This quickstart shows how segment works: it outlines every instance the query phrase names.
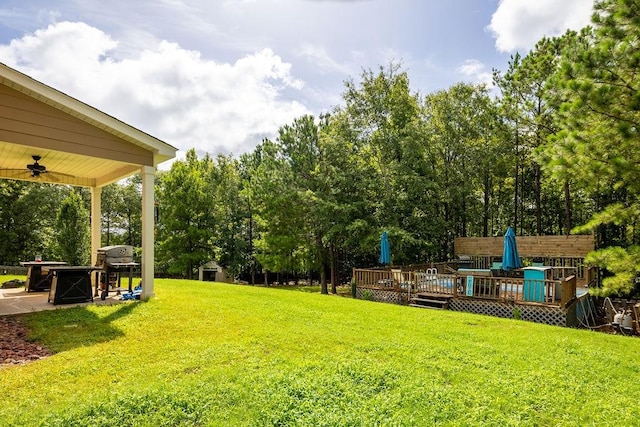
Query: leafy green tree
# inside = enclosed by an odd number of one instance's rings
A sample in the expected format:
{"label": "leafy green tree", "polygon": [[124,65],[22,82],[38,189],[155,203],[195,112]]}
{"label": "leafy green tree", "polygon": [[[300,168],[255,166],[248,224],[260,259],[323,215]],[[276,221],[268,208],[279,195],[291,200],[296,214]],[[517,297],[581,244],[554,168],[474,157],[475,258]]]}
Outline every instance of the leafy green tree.
{"label": "leafy green tree", "polygon": [[[362,265],[359,260],[366,260],[367,264],[371,263],[371,248],[376,246],[375,227],[371,218],[371,201],[369,197],[371,190],[371,176],[367,171],[367,166],[361,151],[362,146],[351,142],[352,129],[349,124],[349,117],[343,112],[337,111],[331,115],[326,115],[321,118],[319,141],[321,157],[316,173],[320,179],[318,195],[316,199],[316,212],[322,220],[318,231],[319,247],[324,249],[322,257],[323,266],[321,273],[325,272],[327,261],[330,265],[332,290],[334,293],[340,277],[350,276],[352,266]],[[322,279],[323,292],[327,292]]]}
{"label": "leafy green tree", "polygon": [[106,246],[113,245],[112,236],[118,229],[121,218],[121,212],[123,205],[121,186],[119,183],[114,183],[103,187],[101,195],[101,224],[103,239]]}
{"label": "leafy green tree", "polygon": [[254,237],[259,235],[259,230],[256,221],[256,199],[259,199],[259,195],[254,193],[253,179],[257,171],[261,161],[262,156],[261,143],[252,152],[241,155],[238,165],[238,172],[241,186],[239,202],[244,204],[244,210],[245,214],[242,227],[245,231],[245,266],[244,273],[248,269],[249,280],[251,284],[256,284],[256,275],[258,272],[258,262],[255,255]]}
{"label": "leafy green tree", "polygon": [[47,259],[54,257],[52,245],[57,213],[63,199],[69,194],[69,187],[12,180],[0,180],[0,264],[16,265],[19,261],[32,260],[37,253]]}
{"label": "leafy green tree", "polygon": [[336,243],[343,256],[351,258],[346,264],[365,266],[377,264],[377,247],[379,247],[380,225],[376,217],[380,202],[377,198],[380,190],[381,180],[371,156],[371,149],[366,139],[360,139],[360,132],[357,126],[354,126],[352,113],[345,109],[338,109],[330,116],[328,125],[321,133],[321,146],[325,160],[322,172],[327,180],[326,185],[330,190],[321,201],[321,207],[325,212],[325,216],[331,219],[330,226],[326,233],[326,238]]}
{"label": "leafy green tree", "polygon": [[192,149],[187,152],[185,160],[174,162],[170,170],[160,176],[158,192],[158,200],[160,216],[158,223],[158,260],[162,269],[175,274],[182,274],[191,280],[197,268],[214,257],[215,253],[214,241],[215,225],[215,218],[212,212],[215,202],[211,179],[212,159],[207,155],[202,159],[198,159],[196,151]]}
{"label": "leafy green tree", "polygon": [[120,222],[119,226],[123,234],[121,237],[121,243],[137,247],[141,247],[142,243],[142,239],[141,235],[142,229],[142,182],[140,174],[137,174],[121,183],[122,203],[120,213]]}
{"label": "leafy green tree", "polygon": [[[22,260],[32,259],[36,253],[41,254],[42,247],[29,247],[31,242],[36,241],[35,229],[37,229],[36,216],[25,214],[28,207],[25,201],[28,190],[26,184],[20,181],[0,180],[0,264],[15,264]],[[38,252],[29,253],[31,249]]]}
{"label": "leafy green tree", "polygon": [[495,85],[500,89],[501,95],[499,100],[500,104],[500,114],[504,118],[506,130],[505,134],[512,143],[513,167],[512,181],[513,197],[513,201],[512,220],[507,224],[513,226],[516,230],[520,224],[519,217],[522,204],[521,188],[523,158],[523,145],[522,140],[524,131],[521,126],[519,118],[524,114],[522,111],[521,93],[525,89],[521,88],[521,84],[516,78],[516,71],[521,65],[522,57],[517,51],[508,62],[508,69],[503,75],[496,69],[493,70],[493,80]]}
{"label": "leafy green tree", "polygon": [[318,207],[324,195],[326,176],[320,171],[323,166],[323,157],[320,144],[319,133],[320,129],[313,116],[306,115],[294,120],[293,124],[280,127],[278,141],[282,158],[290,169],[292,176],[291,185],[293,200],[299,207],[297,214],[301,216],[299,223],[303,226],[300,235],[299,249],[301,253],[306,254],[300,268],[309,271],[320,271],[323,294],[326,289],[325,273],[330,260],[329,247],[325,234],[326,229],[324,212]]}
{"label": "leafy green tree", "polygon": [[439,249],[438,257],[443,260],[452,255],[452,244],[455,236],[466,236],[472,229],[474,233],[487,235],[489,231],[489,220],[495,186],[504,181],[504,162],[506,147],[502,140],[501,124],[497,117],[496,108],[484,86],[476,86],[462,83],[426,96],[424,107],[427,145],[425,149],[429,156],[433,171],[433,183],[436,187],[433,196],[427,202],[436,213],[438,234],[433,233],[433,238],[437,241]]}
{"label": "leafy green tree", "polygon": [[230,156],[218,155],[215,160],[211,172],[211,180],[213,185],[214,201],[212,208],[216,225],[214,239],[216,254],[215,258],[220,265],[224,267],[234,276],[238,276],[250,267],[251,260],[250,251],[250,239],[247,224],[247,219],[249,215],[249,206],[242,189],[242,181],[239,161],[234,159]]}
{"label": "leafy green tree", "polygon": [[89,213],[78,191],[71,191],[68,196],[62,203],[58,211],[55,228],[53,246],[55,255],[60,259],[65,261],[71,265],[85,265],[89,263],[90,259],[90,226]]}
{"label": "leafy green tree", "polygon": [[102,228],[103,240],[106,245],[111,245],[124,244],[139,247],[141,246],[141,215],[142,211],[141,200],[141,179],[140,175],[135,175],[130,178],[103,187],[101,199]]}
{"label": "leafy green tree", "polygon": [[369,264],[374,264],[377,257],[381,230],[387,230],[392,248],[392,262],[397,263],[411,263],[424,259],[432,250],[431,240],[427,230],[431,225],[425,212],[431,171],[425,160],[424,151],[420,145],[424,132],[421,122],[419,96],[411,92],[407,73],[401,71],[399,64],[390,64],[386,69],[381,66],[377,73],[370,70],[363,72],[359,84],[347,80],[343,98],[346,106],[336,111],[337,128],[342,139],[353,145],[351,151],[357,162],[356,171],[361,174],[359,194],[365,197],[367,205],[361,212],[361,216],[351,223],[362,233],[361,240],[362,249],[368,253]]}
{"label": "leafy green tree", "polygon": [[[562,50],[574,33],[569,33],[561,38],[542,38],[524,58],[517,54],[511,57],[508,68],[504,75],[494,69],[494,80],[501,91],[501,99],[502,111],[512,128],[515,163],[514,204],[514,218],[513,225],[520,228],[520,233],[541,235],[552,231],[557,215],[555,210],[563,204],[555,203],[560,193],[555,190],[557,182],[550,186],[545,186],[545,176],[535,154],[536,150],[544,145],[549,137],[557,132],[556,121],[558,106],[556,102],[550,102],[549,92],[555,90],[549,81],[559,67]],[[564,229],[568,234],[571,222],[570,183],[566,178],[561,184],[564,192]],[[529,220],[535,217],[535,223]],[[526,208],[533,205],[533,209]]]}
{"label": "leafy green tree", "polygon": [[[331,148],[327,137],[328,117],[324,116],[317,122],[313,116],[302,116],[289,125],[281,126],[276,141],[264,140],[251,158],[245,157],[247,164],[251,163],[251,180],[245,180],[259,232],[255,239],[256,257],[266,270],[294,274],[294,278],[303,273],[313,277],[314,273],[319,272],[323,293],[328,293],[326,272],[331,271],[332,290],[336,293],[339,265],[339,254],[343,246],[337,239],[334,197],[341,189],[334,180],[336,176],[332,165]],[[345,156],[342,150],[338,156]]]}
{"label": "leafy green tree", "polygon": [[253,176],[251,188],[255,205],[255,219],[261,230],[260,234],[254,237],[256,251],[255,256],[265,271],[280,272],[300,272],[309,271],[308,260],[308,248],[309,234],[308,223],[305,217],[307,210],[299,190],[294,181],[294,176],[290,162],[282,154],[280,143],[264,139],[260,147],[261,155],[260,163]]}
{"label": "leafy green tree", "polygon": [[[30,242],[28,246],[32,246],[35,253],[42,254],[44,259],[54,257],[54,250],[53,246],[55,235],[56,224],[58,211],[64,200],[73,191],[81,192],[83,190],[61,185],[43,184],[28,184],[28,190],[23,201],[26,211],[24,211],[28,217],[32,217],[35,224],[33,230],[35,238]],[[87,210],[87,204],[83,203],[84,206]],[[24,216],[21,221],[25,221]],[[26,221],[33,221],[29,219]]]}

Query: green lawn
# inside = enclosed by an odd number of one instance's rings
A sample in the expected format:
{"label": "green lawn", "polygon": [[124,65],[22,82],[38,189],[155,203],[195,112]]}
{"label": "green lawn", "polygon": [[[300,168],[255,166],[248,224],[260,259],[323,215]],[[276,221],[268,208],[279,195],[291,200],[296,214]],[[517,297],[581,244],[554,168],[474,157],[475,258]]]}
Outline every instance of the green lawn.
{"label": "green lawn", "polygon": [[0,389],[3,397],[0,414],[1,425],[109,426],[114,425],[139,426],[211,425],[230,426],[323,426],[528,425],[615,426],[639,424],[639,339],[454,312],[426,310],[317,294],[257,287],[172,280],[156,280],[156,298],[148,302],[66,309],[26,315],[33,337],[56,352],[56,356],[22,366],[0,368]]}

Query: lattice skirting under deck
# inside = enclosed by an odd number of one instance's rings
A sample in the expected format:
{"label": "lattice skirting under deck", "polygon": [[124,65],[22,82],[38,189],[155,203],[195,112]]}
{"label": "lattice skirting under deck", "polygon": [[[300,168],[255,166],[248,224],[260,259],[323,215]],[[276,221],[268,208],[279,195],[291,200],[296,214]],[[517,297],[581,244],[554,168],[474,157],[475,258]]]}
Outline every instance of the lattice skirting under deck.
{"label": "lattice skirting under deck", "polygon": [[401,304],[406,304],[407,300],[407,296],[406,292],[401,292],[390,290],[373,289],[363,288],[358,287],[356,290],[356,298],[361,299],[370,300],[378,302],[383,302]]}
{"label": "lattice skirting under deck", "polygon": [[449,303],[449,309],[453,311],[461,311],[488,315],[505,318],[519,318],[523,320],[558,326],[567,326],[567,312],[559,307],[553,307],[516,304],[485,300],[457,299],[452,299]]}
{"label": "lattice skirting under deck", "polygon": [[[467,312],[505,318],[517,318],[528,321],[558,326],[577,327],[575,302],[569,309],[563,309],[559,307],[536,305],[518,304],[488,300],[461,298],[449,300],[449,310]],[[394,290],[371,289],[357,287],[355,298],[389,303],[402,304],[407,304],[407,293]]]}

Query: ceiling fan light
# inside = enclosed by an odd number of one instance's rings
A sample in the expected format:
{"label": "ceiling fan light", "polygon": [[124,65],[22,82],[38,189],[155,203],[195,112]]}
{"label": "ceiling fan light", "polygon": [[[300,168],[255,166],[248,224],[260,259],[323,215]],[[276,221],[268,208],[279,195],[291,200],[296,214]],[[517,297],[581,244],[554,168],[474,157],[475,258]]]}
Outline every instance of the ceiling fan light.
{"label": "ceiling fan light", "polygon": [[27,169],[28,169],[33,172],[38,171],[38,172],[42,172],[46,171],[46,167],[38,163],[39,160],[41,160],[41,156],[37,155],[32,155],[34,162],[33,164],[27,164]]}

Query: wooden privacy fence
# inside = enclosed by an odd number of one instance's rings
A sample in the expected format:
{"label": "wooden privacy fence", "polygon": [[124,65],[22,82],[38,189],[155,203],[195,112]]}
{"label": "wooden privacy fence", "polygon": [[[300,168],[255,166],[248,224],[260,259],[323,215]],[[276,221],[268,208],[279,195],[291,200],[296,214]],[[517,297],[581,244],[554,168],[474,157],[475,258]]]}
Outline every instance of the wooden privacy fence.
{"label": "wooden privacy fence", "polygon": [[572,275],[551,280],[539,280],[510,277],[504,277],[482,276],[470,274],[440,274],[435,268],[422,271],[379,270],[353,269],[353,278],[356,288],[391,291],[407,294],[407,300],[411,300],[411,295],[421,293],[466,298],[521,303],[536,303],[554,306],[567,307],[576,297],[577,283],[576,276]]}
{"label": "wooden privacy fence", "polygon": [[[586,254],[594,250],[594,235],[570,235],[568,236],[516,236],[516,240],[519,256],[534,258],[538,257],[543,258],[584,258]],[[470,255],[502,257],[504,245],[504,237],[457,237],[454,241],[454,252],[456,256],[465,255]]]}

